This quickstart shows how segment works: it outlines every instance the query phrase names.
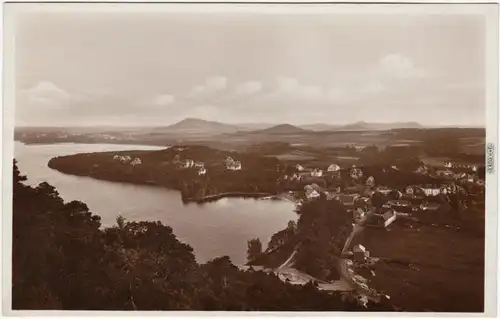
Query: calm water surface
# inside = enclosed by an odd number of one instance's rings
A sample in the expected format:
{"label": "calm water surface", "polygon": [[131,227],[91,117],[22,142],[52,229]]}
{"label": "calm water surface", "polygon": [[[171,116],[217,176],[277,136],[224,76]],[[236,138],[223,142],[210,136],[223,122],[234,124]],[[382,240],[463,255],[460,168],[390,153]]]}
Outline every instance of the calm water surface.
{"label": "calm water surface", "polygon": [[86,203],[93,213],[101,216],[103,226],[113,225],[119,213],[129,220],[161,221],[164,225],[170,225],[179,239],[193,247],[198,262],[204,262],[218,256],[228,255],[235,264],[243,264],[246,259],[247,240],[259,236],[265,248],[272,234],[286,227],[288,221],[297,219],[293,204],[286,201],[274,201],[232,198],[222,199],[216,202],[203,204],[183,204],[178,191],[158,187],[127,184],[101,181],[86,177],[80,177],[63,174],[49,168],[47,164],[52,157],[79,153],[127,150],[153,150],[162,148],[150,146],[95,144],[26,145],[16,142],[14,151],[20,171],[28,177],[28,184],[35,185],[45,181],[56,187],[64,201],[78,200]]}

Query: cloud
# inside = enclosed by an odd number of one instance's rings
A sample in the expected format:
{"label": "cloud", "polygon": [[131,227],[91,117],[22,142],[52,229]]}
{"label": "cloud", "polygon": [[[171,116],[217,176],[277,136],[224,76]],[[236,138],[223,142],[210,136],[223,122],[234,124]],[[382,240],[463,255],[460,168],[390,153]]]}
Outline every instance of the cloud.
{"label": "cloud", "polygon": [[380,59],[380,65],[385,73],[389,75],[400,79],[417,78],[421,78],[425,76],[426,72],[422,69],[416,67],[411,59],[400,54],[390,54]]}
{"label": "cloud", "polygon": [[386,87],[380,83],[376,82],[377,83],[371,83],[365,86],[362,90],[363,93],[374,94],[376,94],[382,92],[386,90]]}
{"label": "cloud", "polygon": [[286,92],[290,92],[299,87],[299,83],[298,79],[291,77],[278,77],[277,81],[278,89],[279,91]]}
{"label": "cloud", "polygon": [[211,76],[213,77],[209,77],[206,81],[205,86],[207,90],[216,91],[225,89],[227,87],[228,81],[226,77],[220,76]]}
{"label": "cloud", "polygon": [[175,101],[175,97],[173,95],[167,94],[160,94],[153,98],[152,103],[155,106],[166,106],[171,104]]}
{"label": "cloud", "polygon": [[214,93],[223,90],[227,88],[228,82],[227,78],[223,76],[212,76],[207,78],[203,84],[194,86],[189,93],[187,97],[196,97]]}
{"label": "cloud", "polygon": [[257,81],[249,81],[241,84],[236,87],[235,92],[238,95],[247,95],[254,94],[260,92],[263,88],[263,86],[261,82]]}
{"label": "cloud", "polygon": [[53,83],[48,81],[38,82],[35,86],[27,90],[21,91],[20,98],[23,103],[29,106],[34,107],[49,107],[53,108],[56,107],[60,107],[70,103],[76,96],[74,97],[69,93],[60,88]]}
{"label": "cloud", "polygon": [[319,99],[324,97],[323,93],[324,93],[323,89],[321,87],[317,86],[302,86],[301,88],[300,86],[299,94],[301,94],[303,98],[308,99]]}

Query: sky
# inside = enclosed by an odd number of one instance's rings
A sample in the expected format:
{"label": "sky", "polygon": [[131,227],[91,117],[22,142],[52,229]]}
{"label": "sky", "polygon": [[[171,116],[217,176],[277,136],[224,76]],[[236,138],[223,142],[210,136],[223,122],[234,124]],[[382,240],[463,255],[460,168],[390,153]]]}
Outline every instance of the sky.
{"label": "sky", "polygon": [[16,125],[131,125],[148,126],[169,125],[188,117],[231,123],[248,123],[253,122],[303,124],[321,123],[342,124],[360,121],[373,122],[397,122],[416,121],[425,125],[485,125],[485,18],[479,15],[327,14],[301,14],[297,15],[241,13],[125,13],[35,13],[25,14],[16,19],[15,48]]}

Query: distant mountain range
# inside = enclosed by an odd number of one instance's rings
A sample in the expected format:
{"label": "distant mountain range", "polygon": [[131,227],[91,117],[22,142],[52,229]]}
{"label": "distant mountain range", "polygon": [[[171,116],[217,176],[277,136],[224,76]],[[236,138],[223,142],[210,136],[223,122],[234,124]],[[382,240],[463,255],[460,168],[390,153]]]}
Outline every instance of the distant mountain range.
{"label": "distant mountain range", "polygon": [[187,134],[192,133],[199,134],[197,133],[210,134],[235,133],[242,130],[242,128],[231,124],[227,124],[213,121],[209,121],[193,118],[188,118],[169,126],[162,128],[156,130],[167,133],[185,133]]}
{"label": "distant mountain range", "polygon": [[308,130],[292,125],[288,124],[278,124],[280,125],[272,126],[272,127],[256,131],[252,131],[252,133],[273,134],[295,134],[306,133]]}
{"label": "distant mountain range", "polygon": [[342,126],[336,129],[349,130],[386,130],[402,128],[423,128],[423,126],[416,122],[405,122],[383,123],[369,123],[361,121],[355,123]]}
{"label": "distant mountain range", "polygon": [[194,133],[217,134],[222,134],[242,132],[247,132],[267,134],[295,134],[306,133],[312,131],[327,131],[360,130],[387,130],[399,128],[423,128],[423,126],[416,122],[375,123],[364,122],[362,121],[345,125],[341,125],[320,123],[297,126],[289,124],[250,123],[234,124],[230,124],[193,118],[188,118],[169,126],[156,129],[168,133]]}

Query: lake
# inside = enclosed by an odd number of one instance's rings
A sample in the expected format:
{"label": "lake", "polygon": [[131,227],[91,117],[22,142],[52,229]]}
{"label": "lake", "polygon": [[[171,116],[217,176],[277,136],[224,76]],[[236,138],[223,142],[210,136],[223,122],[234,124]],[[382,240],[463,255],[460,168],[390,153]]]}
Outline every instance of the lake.
{"label": "lake", "polygon": [[227,255],[237,265],[245,263],[246,259],[247,240],[259,237],[265,249],[270,238],[274,233],[285,228],[289,220],[297,220],[297,215],[294,211],[295,205],[288,201],[277,201],[235,198],[225,198],[215,202],[200,204],[182,204],[180,192],[160,187],[128,184],[102,181],[86,177],[67,175],[51,169],[46,165],[52,157],[80,153],[133,150],[155,150],[163,148],[151,146],[103,144],[77,144],[25,145],[16,141],[14,153],[21,173],[28,176],[27,184],[36,185],[44,181],[54,186],[65,201],[79,200],[87,204],[92,212],[100,216],[104,227],[113,225],[119,213],[129,221],[160,221],[165,225],[171,226],[179,239],[193,247],[198,262],[202,263],[216,257]]}

